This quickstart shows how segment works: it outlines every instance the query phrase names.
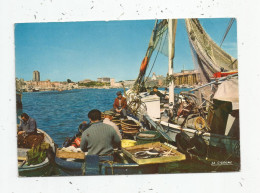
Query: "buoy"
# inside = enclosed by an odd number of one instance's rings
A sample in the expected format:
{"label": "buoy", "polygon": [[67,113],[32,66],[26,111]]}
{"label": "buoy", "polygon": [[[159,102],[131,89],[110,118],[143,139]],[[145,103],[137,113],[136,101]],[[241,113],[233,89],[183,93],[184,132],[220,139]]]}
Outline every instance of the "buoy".
{"label": "buoy", "polygon": [[201,131],[205,128],[206,124],[206,123],[203,117],[200,116],[196,118],[194,122],[194,124],[195,128],[199,131]]}

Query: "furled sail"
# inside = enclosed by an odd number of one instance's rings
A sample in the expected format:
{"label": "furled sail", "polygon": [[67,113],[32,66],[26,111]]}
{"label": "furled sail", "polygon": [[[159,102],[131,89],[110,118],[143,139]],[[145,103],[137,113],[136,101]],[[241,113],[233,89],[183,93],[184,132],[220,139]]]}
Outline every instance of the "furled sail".
{"label": "furled sail", "polygon": [[212,78],[214,73],[222,71],[237,71],[237,63],[238,65],[237,59],[234,58],[227,53],[216,44],[205,31],[201,25],[198,19],[186,19],[185,21],[190,45],[191,47],[193,59],[195,64],[195,68],[199,70],[200,74],[200,82],[205,83],[210,82],[210,78]]}
{"label": "furled sail", "polygon": [[167,36],[168,26],[168,22],[166,19],[161,21],[156,20],[154,29],[153,30],[149,43],[148,48],[146,52],[146,54],[142,62],[139,74],[135,82],[134,86],[134,90],[135,90],[139,91],[143,85],[144,83],[144,79],[147,68],[149,64],[149,62],[154,50],[156,49],[160,51],[160,52],[164,54],[168,54],[168,47],[167,49],[168,43],[164,43]]}

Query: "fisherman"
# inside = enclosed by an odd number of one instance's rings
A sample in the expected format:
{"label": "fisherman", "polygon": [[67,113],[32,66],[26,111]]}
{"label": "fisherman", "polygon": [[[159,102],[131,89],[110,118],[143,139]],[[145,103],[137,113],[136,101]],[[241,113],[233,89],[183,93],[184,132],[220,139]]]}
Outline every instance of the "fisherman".
{"label": "fisherman", "polygon": [[121,117],[123,117],[125,120],[127,117],[126,111],[127,105],[126,98],[123,97],[121,91],[119,91],[115,94],[117,94],[117,98],[115,98],[113,106],[113,111],[117,113],[120,113]]}
{"label": "fisherman", "polygon": [[161,100],[165,98],[165,95],[164,95],[159,91],[157,86],[154,86],[153,89],[154,90],[150,92],[150,95],[156,95],[161,98],[159,99]]}
{"label": "fisherman", "polygon": [[80,147],[83,152],[88,152],[88,155],[97,155],[101,156],[108,155],[112,155],[113,153],[113,147],[118,147],[118,149],[121,145],[121,143],[120,138],[112,126],[105,124],[101,121],[101,112],[96,109],[92,109],[88,114],[88,116],[92,124],[91,125],[88,129],[83,132],[81,140]]}
{"label": "fisherman", "polygon": [[78,133],[74,136],[80,137],[84,131],[90,127],[91,123],[87,123],[87,121],[83,121],[79,126],[78,129]]}
{"label": "fisherman", "polygon": [[70,137],[66,138],[66,139],[63,144],[62,146],[64,147],[68,147],[72,145],[75,147],[79,147],[80,145],[80,140],[79,140],[81,137],[83,132],[90,127],[91,123],[87,123],[87,121],[83,121],[82,124],[81,122],[78,128],[78,132],[72,137]]}
{"label": "fisherman", "polygon": [[104,118],[103,123],[110,125],[114,128],[120,138],[121,140],[122,138],[120,131],[118,127],[115,123],[111,121],[113,118],[114,112],[112,111],[106,111],[102,114],[104,114]]}
{"label": "fisherman", "polygon": [[37,132],[37,124],[35,120],[36,119],[32,119],[34,118],[28,116],[28,114],[24,113],[22,113],[20,117],[21,117],[20,120],[21,118],[20,125],[18,127],[18,135],[24,134],[29,135],[38,133]]}

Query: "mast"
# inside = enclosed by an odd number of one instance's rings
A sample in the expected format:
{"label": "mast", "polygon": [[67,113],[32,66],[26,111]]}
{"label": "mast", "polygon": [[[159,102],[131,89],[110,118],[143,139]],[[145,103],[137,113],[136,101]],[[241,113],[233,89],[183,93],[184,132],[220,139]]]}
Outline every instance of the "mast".
{"label": "mast", "polygon": [[[168,68],[168,73],[169,77],[173,77],[173,60],[175,52],[175,41],[176,31],[177,23],[177,19],[169,19],[168,22],[168,47],[169,45],[168,50],[169,54],[168,63],[169,61]],[[171,78],[171,82],[169,84],[169,104],[173,104],[169,106],[172,108],[173,108],[174,102],[174,82],[173,78]]]}

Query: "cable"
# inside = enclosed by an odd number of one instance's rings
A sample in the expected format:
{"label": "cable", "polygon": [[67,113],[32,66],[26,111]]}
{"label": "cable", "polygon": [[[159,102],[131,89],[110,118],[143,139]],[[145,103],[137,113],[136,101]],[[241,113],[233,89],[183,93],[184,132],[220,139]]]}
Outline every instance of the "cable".
{"label": "cable", "polygon": [[[145,81],[144,82],[144,83],[147,82],[148,78],[150,75],[156,61],[158,55],[161,49],[162,42],[162,38],[160,41],[159,49],[158,50],[155,58],[153,64],[147,77]],[[165,43],[165,40],[168,34],[168,30],[167,32],[164,39],[164,43],[163,44]]]}
{"label": "cable", "polygon": [[226,31],[222,39],[220,46],[221,47],[230,29],[235,19],[233,18],[232,18],[229,23]]}

